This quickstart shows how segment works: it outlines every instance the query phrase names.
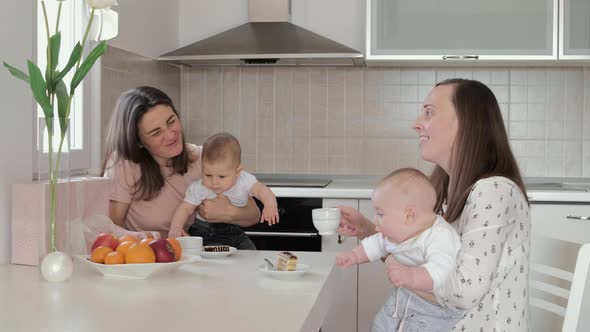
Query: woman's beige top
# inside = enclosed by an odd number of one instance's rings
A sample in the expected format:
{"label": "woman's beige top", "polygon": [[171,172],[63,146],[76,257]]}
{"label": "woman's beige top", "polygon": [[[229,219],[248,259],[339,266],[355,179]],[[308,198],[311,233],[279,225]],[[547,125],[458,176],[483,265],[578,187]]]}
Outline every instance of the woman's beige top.
{"label": "woman's beige top", "polygon": [[125,160],[120,161],[112,167],[106,168],[105,177],[111,178],[111,190],[109,196],[110,200],[130,204],[123,226],[125,229],[136,231],[159,231],[163,233],[167,233],[176,208],[183,200],[188,185],[202,177],[201,168],[201,158],[202,146],[187,144],[189,155],[195,161],[189,164],[188,171],[183,175],[171,174],[171,168],[161,168],[165,179],[165,183],[159,194],[153,199],[148,201],[136,199],[138,195],[133,195],[134,190],[133,186],[140,177],[141,171],[138,164]]}

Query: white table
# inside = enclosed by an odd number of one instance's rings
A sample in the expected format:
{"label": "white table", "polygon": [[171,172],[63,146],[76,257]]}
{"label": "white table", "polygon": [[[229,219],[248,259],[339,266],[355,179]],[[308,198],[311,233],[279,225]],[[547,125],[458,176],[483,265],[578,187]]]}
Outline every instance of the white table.
{"label": "white table", "polygon": [[286,331],[318,331],[329,308],[335,291],[335,280],[339,278],[339,270],[334,267],[335,258],[334,253],[319,253],[297,252],[300,262],[311,265],[310,271],[298,279],[288,280],[271,279],[256,268],[267,257],[274,261],[278,252],[266,251],[238,251],[234,255],[214,260],[204,259],[185,265],[172,273],[145,280],[122,280],[105,278],[89,267],[77,262],[72,280],[62,283],[49,283],[42,280],[38,267],[10,265],[0,265],[0,331],[57,331],[96,332],[201,331]]}

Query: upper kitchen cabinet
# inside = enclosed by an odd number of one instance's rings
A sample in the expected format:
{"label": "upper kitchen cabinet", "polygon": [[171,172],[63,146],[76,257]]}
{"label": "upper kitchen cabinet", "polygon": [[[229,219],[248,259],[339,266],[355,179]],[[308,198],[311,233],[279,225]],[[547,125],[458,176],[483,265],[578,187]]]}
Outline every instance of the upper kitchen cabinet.
{"label": "upper kitchen cabinet", "polygon": [[[498,0],[494,1],[474,0],[367,0],[367,10],[366,61],[393,60],[422,61],[429,60],[472,62],[478,60],[556,60],[558,55],[558,0]],[[586,34],[585,47],[588,48],[588,10],[584,13],[574,13],[575,17],[586,22]],[[577,5],[588,0],[573,0]],[[580,31],[576,42],[584,37]],[[585,29],[576,25],[576,31]],[[579,24],[572,21],[572,25]]]}
{"label": "upper kitchen cabinet", "polygon": [[590,0],[563,0],[560,4],[560,51],[559,58],[568,60],[570,59],[575,60],[590,59]]}

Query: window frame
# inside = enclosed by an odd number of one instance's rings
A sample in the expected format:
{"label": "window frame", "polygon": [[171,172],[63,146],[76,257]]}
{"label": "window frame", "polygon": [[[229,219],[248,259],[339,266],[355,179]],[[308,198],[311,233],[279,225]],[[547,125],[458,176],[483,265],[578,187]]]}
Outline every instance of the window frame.
{"label": "window frame", "polygon": [[[92,141],[90,122],[90,114],[94,113],[92,102],[94,98],[89,97],[93,95],[92,91],[100,91],[100,80],[97,81],[96,76],[100,77],[100,58],[76,90],[72,104],[72,111],[70,115],[70,121],[69,136],[80,132],[75,141],[78,146],[74,147],[69,143],[69,151],[62,152],[60,169],[62,169],[61,176],[66,177],[76,175],[87,174],[91,164]],[[82,39],[89,17],[89,11],[85,2],[77,1],[63,1],[60,19],[60,30],[66,30],[65,26],[69,25],[69,30],[75,30],[74,36],[69,35],[69,40],[65,41],[62,31],[62,43],[58,68],[62,67],[66,63],[74,44]],[[48,151],[42,146],[46,135],[46,126],[41,108],[38,104],[33,118],[36,123],[34,127],[33,154],[33,163],[37,165],[33,170],[33,178],[43,180],[48,179]],[[43,12],[40,7],[37,13],[37,35],[36,46],[37,52],[36,57],[39,66],[43,73],[46,65],[46,33]],[[45,2],[51,34],[55,31],[55,17],[59,2]],[[59,129],[55,126],[54,141],[54,154],[56,154],[59,141]],[[82,54],[87,54],[97,43],[93,41],[88,40]],[[73,75],[74,69],[67,76],[66,86],[69,86],[69,79]]]}

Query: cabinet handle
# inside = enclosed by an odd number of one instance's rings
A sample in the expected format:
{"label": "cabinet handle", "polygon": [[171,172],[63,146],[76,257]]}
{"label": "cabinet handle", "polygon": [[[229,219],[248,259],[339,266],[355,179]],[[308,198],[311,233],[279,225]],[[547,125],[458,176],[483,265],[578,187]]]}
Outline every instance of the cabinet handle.
{"label": "cabinet handle", "polygon": [[571,215],[567,215],[567,217],[565,218],[569,219],[586,220],[590,220],[590,216],[581,216]]}
{"label": "cabinet handle", "polygon": [[476,55],[446,55],[442,57],[444,61],[445,60],[478,60],[480,56]]}

